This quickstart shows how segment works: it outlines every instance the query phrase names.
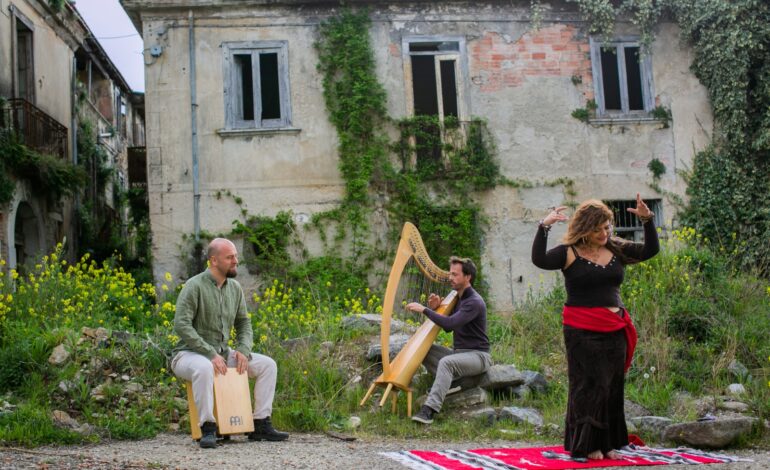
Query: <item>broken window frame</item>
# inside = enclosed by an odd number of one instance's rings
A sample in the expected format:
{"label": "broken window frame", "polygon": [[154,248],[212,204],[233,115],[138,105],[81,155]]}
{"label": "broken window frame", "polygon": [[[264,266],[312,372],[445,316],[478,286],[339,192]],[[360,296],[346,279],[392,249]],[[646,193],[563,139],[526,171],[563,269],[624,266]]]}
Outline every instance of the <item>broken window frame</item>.
{"label": "broken window frame", "polygon": [[[604,200],[604,203],[613,211],[614,217],[614,231],[617,236],[636,242],[643,241],[644,228],[642,223],[635,214],[628,212],[626,208],[636,208],[636,199],[630,200]],[[663,223],[663,208],[661,199],[645,199],[645,203],[654,214],[653,219],[656,227],[662,227]]]}
{"label": "broken window frame", "polygon": [[[406,117],[416,117],[414,89],[414,79],[412,61],[412,56],[434,56],[434,63],[436,96],[439,122],[442,128],[441,133],[442,142],[451,137],[443,129],[446,116],[444,104],[441,68],[442,62],[450,61],[454,62],[457,116],[457,121],[464,130],[462,124],[470,120],[470,107],[468,101],[469,93],[468,86],[469,82],[466,46],[465,38],[461,36],[404,36],[402,40],[402,60],[404,71]],[[439,50],[417,51],[411,51],[413,44],[436,44]],[[417,168],[417,154],[413,152],[408,163],[412,168]],[[464,138],[464,131],[454,138],[459,138],[460,142],[452,142],[457,145],[462,145]],[[417,143],[415,137],[410,137],[410,144],[414,149]],[[442,158],[446,158],[443,147],[440,150]]]}
{"label": "broken window frame", "polygon": [[[598,117],[647,117],[654,107],[654,92],[652,76],[652,66],[650,53],[642,53],[642,47],[637,37],[621,37],[605,42],[598,38],[590,37],[590,50],[595,98],[597,106],[596,112]],[[601,56],[601,50],[614,47],[617,63],[618,77],[620,92],[621,110],[607,110],[605,105],[604,86],[604,80]],[[629,47],[639,48],[640,54],[639,58],[641,87],[643,110],[630,110],[625,51]]]}
{"label": "broken window frame", "polygon": [[[443,123],[445,117],[444,110],[440,67],[442,61],[455,60],[455,80],[457,95],[457,118],[459,122],[469,121],[469,107],[467,101],[468,72],[466,46],[465,38],[460,36],[407,36],[402,38],[402,55],[405,79],[406,115],[410,117],[415,116],[412,67],[411,56],[428,55],[438,58],[434,63],[436,74],[436,90],[438,102],[438,111],[439,120]],[[422,51],[411,51],[411,44],[430,44],[428,43],[448,44],[456,44],[456,50]]]}
{"label": "broken window frame", "polygon": [[[242,41],[240,42],[227,42],[222,44],[224,55],[224,85],[225,129],[277,129],[291,126],[292,119],[291,114],[288,61],[288,41]],[[260,80],[260,62],[258,57],[262,54],[277,54],[277,66],[280,115],[279,119],[261,119],[262,111]],[[254,119],[250,120],[241,119],[236,115],[242,99],[242,87],[238,85],[240,78],[236,72],[234,55],[251,55],[252,78],[253,112]]]}

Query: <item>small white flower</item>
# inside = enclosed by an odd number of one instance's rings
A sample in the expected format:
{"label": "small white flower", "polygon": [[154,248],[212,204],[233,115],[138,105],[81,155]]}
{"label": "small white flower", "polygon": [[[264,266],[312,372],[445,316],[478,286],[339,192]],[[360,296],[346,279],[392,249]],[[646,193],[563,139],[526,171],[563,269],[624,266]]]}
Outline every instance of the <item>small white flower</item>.
{"label": "small white flower", "polygon": [[646,374],[643,374],[643,378],[645,379],[649,379],[650,375],[648,373],[644,373]]}
{"label": "small white flower", "polygon": [[656,371],[656,367],[655,366],[651,366],[650,368],[650,372],[653,373]]}

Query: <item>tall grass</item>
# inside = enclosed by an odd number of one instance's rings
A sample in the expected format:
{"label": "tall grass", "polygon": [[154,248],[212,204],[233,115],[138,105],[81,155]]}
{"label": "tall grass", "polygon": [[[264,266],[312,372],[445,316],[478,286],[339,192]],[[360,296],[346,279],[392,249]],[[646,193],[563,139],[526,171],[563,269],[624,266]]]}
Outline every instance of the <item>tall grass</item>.
{"label": "tall grass", "polygon": [[[86,258],[72,266],[61,260],[57,251],[23,273],[0,271],[0,391],[17,409],[0,414],[0,442],[33,445],[55,442],[68,443],[111,438],[146,438],[177,424],[183,433],[189,428],[184,389],[168,371],[169,356],[176,338],[171,329],[175,295],[180,286],[171,285],[170,275],[157,290],[149,284],[139,285],[114,262],[99,265]],[[555,288],[546,288],[549,273],[511,315],[490,314],[489,331],[494,361],[544,373],[550,384],[548,391],[519,399],[505,393],[493,396],[493,406],[531,406],[540,410],[549,426],[541,429],[501,421],[490,426],[482,421],[465,422],[442,415],[431,427],[418,426],[406,419],[403,397],[395,414],[377,407],[377,395],[361,409],[359,403],[372,380],[381,372],[378,364],[365,361],[364,353],[379,331],[352,332],[339,327],[343,315],[377,311],[382,300],[370,290],[335,289],[332,279],[325,286],[287,285],[279,279],[251,295],[256,308],[251,314],[255,335],[255,351],[271,355],[280,365],[273,419],[278,427],[293,431],[349,430],[363,435],[389,435],[407,438],[460,439],[511,438],[559,442],[566,401],[566,370],[560,313],[565,294],[559,278]],[[770,419],[770,287],[768,281],[733,269],[731,255],[709,245],[690,230],[675,231],[656,258],[627,268],[622,294],[640,335],[635,361],[627,377],[627,397],[657,414],[682,419],[695,418],[695,410],[679,398],[684,391],[697,398],[720,396],[729,383],[740,380],[748,390],[745,400],[756,417]],[[80,422],[93,425],[98,434],[83,435],[54,427],[50,414],[55,409],[66,411]],[[130,332],[128,340],[99,342],[81,340],[82,327]],[[63,366],[53,366],[47,361],[52,349],[62,343],[72,356]],[[736,379],[726,369],[734,358],[750,369],[751,378]],[[413,382],[415,398],[426,392],[433,378],[420,372]],[[139,393],[126,393],[124,375],[143,386]],[[353,414],[361,418],[361,427],[354,431],[347,427]],[[452,337],[442,332],[438,341],[447,345]],[[764,442],[759,432],[751,443]]]}

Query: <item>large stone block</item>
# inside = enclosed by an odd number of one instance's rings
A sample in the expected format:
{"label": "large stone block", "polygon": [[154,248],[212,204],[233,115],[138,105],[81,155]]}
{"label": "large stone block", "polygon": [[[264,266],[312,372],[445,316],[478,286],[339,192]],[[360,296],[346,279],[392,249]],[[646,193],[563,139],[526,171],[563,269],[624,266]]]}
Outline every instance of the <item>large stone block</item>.
{"label": "large stone block", "polygon": [[466,390],[452,394],[447,396],[444,402],[443,407],[448,409],[467,408],[480,405],[484,405],[488,403],[488,394],[484,389],[476,387],[469,390]]}
{"label": "large stone block", "polygon": [[524,422],[536,426],[543,426],[544,422],[544,419],[540,413],[535,408],[508,407],[504,407],[500,410],[499,419],[502,420],[509,420],[515,423],[520,423]]}
{"label": "large stone block", "polygon": [[664,440],[696,447],[722,448],[734,442],[741,436],[749,433],[756,419],[747,417],[742,418],[722,419],[710,421],[701,421],[681,423],[668,426],[663,433]]}
{"label": "large stone block", "polygon": [[[389,337],[389,356],[391,360],[396,356],[407,343],[411,336],[404,334],[399,334]],[[379,341],[371,344],[366,354],[366,359],[372,361],[380,359],[382,352],[382,347]]]}
{"label": "large stone block", "polygon": [[487,390],[494,390],[503,389],[507,387],[513,387],[524,384],[527,378],[512,365],[507,365],[501,364],[499,365],[493,365],[482,377],[478,386]]}

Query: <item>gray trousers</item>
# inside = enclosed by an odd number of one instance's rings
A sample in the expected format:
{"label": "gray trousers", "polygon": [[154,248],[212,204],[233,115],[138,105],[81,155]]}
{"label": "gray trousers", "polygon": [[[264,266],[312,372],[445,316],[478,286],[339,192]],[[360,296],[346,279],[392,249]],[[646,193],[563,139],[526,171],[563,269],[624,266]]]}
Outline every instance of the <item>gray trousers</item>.
{"label": "gray trousers", "polygon": [[[490,354],[482,351],[457,349],[453,351],[434,345],[429,352],[423,363],[430,373],[435,369],[435,379],[425,404],[437,412],[441,410],[442,405],[448,391],[451,387],[452,381],[459,378],[480,375],[492,366],[492,359]],[[443,354],[447,354],[439,359],[434,369],[435,359]]]}
{"label": "gray trousers", "polygon": [[[216,422],[213,414],[214,400],[213,386],[214,382],[214,371],[212,362],[204,356],[191,351],[180,351],[173,359],[171,365],[172,370],[176,376],[192,383],[193,396],[199,415],[199,423]],[[254,389],[254,404],[253,419],[261,419],[271,416],[277,376],[277,366],[274,360],[270,357],[255,353],[251,353],[247,371],[249,377],[256,378]],[[228,367],[236,367],[235,351],[230,350],[227,362]]]}

